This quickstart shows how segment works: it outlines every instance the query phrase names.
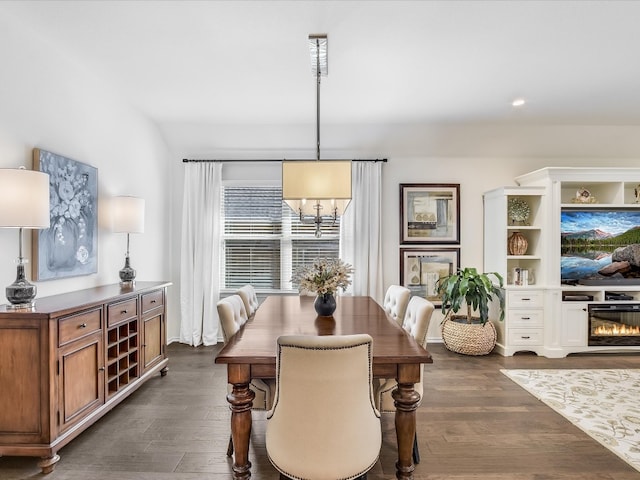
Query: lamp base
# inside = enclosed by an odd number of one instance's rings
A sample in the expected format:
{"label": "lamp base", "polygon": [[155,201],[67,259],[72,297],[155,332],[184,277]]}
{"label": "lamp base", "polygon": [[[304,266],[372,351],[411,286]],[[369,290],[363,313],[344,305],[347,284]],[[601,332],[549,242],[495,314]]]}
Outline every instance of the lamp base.
{"label": "lamp base", "polygon": [[9,311],[22,311],[27,310],[31,311],[34,310],[35,306],[35,302],[28,302],[30,303],[12,304],[7,304],[6,306],[6,310]]}
{"label": "lamp base", "polygon": [[135,284],[136,270],[130,266],[130,260],[128,254],[125,258],[125,264],[123,268],[119,272],[119,276],[121,280],[120,285],[124,287],[131,287]]}
{"label": "lamp base", "polygon": [[16,280],[10,285],[6,287],[6,295],[7,299],[10,303],[9,308],[14,309],[32,308],[34,304],[33,300],[35,299],[37,292],[37,287],[26,280],[23,263],[18,263],[17,270]]}

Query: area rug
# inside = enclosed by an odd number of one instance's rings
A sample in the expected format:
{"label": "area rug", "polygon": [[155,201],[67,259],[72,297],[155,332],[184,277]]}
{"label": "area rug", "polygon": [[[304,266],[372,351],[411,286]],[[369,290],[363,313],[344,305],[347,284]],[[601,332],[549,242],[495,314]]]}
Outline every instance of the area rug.
{"label": "area rug", "polygon": [[578,369],[573,370],[545,369],[541,370],[503,369],[502,373],[617,455],[640,472],[640,369],[598,369],[594,370]]}

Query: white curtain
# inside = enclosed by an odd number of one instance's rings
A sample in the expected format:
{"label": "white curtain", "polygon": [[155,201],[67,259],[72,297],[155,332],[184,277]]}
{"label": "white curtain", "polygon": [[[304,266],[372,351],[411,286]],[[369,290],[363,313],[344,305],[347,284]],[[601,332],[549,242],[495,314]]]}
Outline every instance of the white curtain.
{"label": "white curtain", "polygon": [[383,301],[381,222],[381,182],[382,162],[352,162],[352,200],[341,220],[340,241],[340,258],[344,261],[353,265],[354,271],[352,278],[352,284],[346,292],[356,295],[363,295],[370,296],[380,303]]}
{"label": "white curtain", "polygon": [[212,345],[217,343],[219,323],[216,306],[220,289],[218,275],[219,270],[220,220],[219,200],[220,202],[222,163],[185,163],[185,172],[182,231],[181,262],[181,289],[180,293],[181,315],[180,342],[195,346],[202,344]]}

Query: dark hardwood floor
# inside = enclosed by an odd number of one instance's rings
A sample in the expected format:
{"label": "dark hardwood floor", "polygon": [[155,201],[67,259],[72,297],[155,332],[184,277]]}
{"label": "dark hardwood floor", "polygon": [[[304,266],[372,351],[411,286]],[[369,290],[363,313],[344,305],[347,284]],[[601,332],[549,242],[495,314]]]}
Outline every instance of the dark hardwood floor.
{"label": "dark hardwood floor", "polygon": [[[640,479],[640,473],[526,392],[498,371],[502,368],[640,368],[640,355],[607,354],[570,356],[564,359],[547,359],[528,354],[505,358],[495,354],[482,357],[463,356],[449,352],[440,344],[428,345],[435,362],[425,368],[425,398],[418,412],[418,435],[422,459],[413,476],[417,480],[463,479],[476,480],[576,480],[580,479],[617,480]],[[230,413],[226,401],[226,366],[213,364],[214,356],[219,347],[194,348],[172,343],[168,349],[170,370],[166,377],[156,376],[102,419],[59,452],[61,459],[54,472],[47,476],[40,475],[35,459],[24,457],[0,457],[0,479],[7,480],[46,478],[50,480],[196,480],[230,478],[230,461],[225,455],[229,434]],[[250,458],[253,464],[253,479],[276,480],[278,476],[266,458],[264,443],[265,414],[257,411],[254,420]],[[369,480],[394,479],[396,454],[393,414],[385,414],[383,418],[383,445],[380,461],[368,476]]]}

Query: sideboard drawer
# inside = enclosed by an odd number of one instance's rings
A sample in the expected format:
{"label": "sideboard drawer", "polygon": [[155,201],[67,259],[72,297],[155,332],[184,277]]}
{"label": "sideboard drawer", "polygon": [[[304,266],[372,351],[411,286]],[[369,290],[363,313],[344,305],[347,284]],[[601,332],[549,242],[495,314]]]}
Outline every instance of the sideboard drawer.
{"label": "sideboard drawer", "polygon": [[153,309],[163,306],[163,291],[161,290],[152,292],[141,295],[142,303],[142,312],[143,314]]}
{"label": "sideboard drawer", "polygon": [[508,298],[508,308],[514,308],[531,307],[542,308],[544,305],[544,298],[543,291],[533,290],[523,290],[519,291],[511,290],[507,292]]}
{"label": "sideboard drawer", "polygon": [[528,310],[509,310],[507,320],[509,327],[522,327],[526,328],[533,327],[544,327],[544,315],[542,309]]}
{"label": "sideboard drawer", "polygon": [[111,327],[123,321],[137,317],[137,298],[133,298],[126,301],[108,305],[108,327]]}
{"label": "sideboard drawer", "polygon": [[86,336],[95,332],[102,328],[101,321],[101,309],[96,309],[90,311],[58,319],[58,330],[59,340],[58,345],[61,346],[71,342],[79,338]]}
{"label": "sideboard drawer", "polygon": [[524,328],[520,329],[509,329],[509,343],[514,346],[541,345],[543,344],[543,329],[527,329]]}

